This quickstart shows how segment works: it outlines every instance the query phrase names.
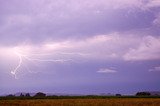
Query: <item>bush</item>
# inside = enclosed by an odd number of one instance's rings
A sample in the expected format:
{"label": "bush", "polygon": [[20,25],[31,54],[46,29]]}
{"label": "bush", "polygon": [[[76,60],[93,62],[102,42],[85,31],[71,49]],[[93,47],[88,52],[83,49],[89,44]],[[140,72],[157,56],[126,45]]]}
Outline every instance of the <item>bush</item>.
{"label": "bush", "polygon": [[24,96],[27,97],[31,97],[29,93],[28,93]]}
{"label": "bush", "polygon": [[21,92],[20,97],[24,97],[24,96]]}
{"label": "bush", "polygon": [[148,92],[138,92],[137,91],[136,96],[149,96],[152,95]]}
{"label": "bush", "polygon": [[15,97],[15,95],[9,94],[11,95],[7,95],[6,97]]}
{"label": "bush", "polygon": [[123,96],[120,94],[116,94],[116,96]]}
{"label": "bush", "polygon": [[35,93],[37,94],[33,97],[45,97],[47,95],[41,92],[37,92],[39,93]]}

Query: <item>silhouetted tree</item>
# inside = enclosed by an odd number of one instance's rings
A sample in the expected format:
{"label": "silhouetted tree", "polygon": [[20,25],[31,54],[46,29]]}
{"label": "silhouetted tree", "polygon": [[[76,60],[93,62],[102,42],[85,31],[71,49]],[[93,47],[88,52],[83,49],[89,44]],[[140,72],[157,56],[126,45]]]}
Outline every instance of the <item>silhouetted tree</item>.
{"label": "silhouetted tree", "polygon": [[24,96],[21,92],[20,97],[24,97]]}
{"label": "silhouetted tree", "polygon": [[37,94],[33,97],[45,97],[47,95],[45,93],[40,92],[36,93]]}
{"label": "silhouetted tree", "polygon": [[148,92],[138,92],[137,91],[136,96],[149,96],[152,95]]}
{"label": "silhouetted tree", "polygon": [[10,94],[5,97],[15,97],[15,95]]}
{"label": "silhouetted tree", "polygon": [[123,96],[120,94],[116,94],[116,96]]}
{"label": "silhouetted tree", "polygon": [[28,97],[31,97],[29,93],[28,93],[24,96]]}

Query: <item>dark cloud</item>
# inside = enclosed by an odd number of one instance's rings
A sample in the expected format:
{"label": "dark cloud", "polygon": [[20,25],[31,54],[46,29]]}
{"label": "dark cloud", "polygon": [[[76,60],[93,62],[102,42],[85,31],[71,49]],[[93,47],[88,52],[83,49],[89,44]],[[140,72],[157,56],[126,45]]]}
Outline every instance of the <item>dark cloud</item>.
{"label": "dark cloud", "polygon": [[1,83],[0,90],[5,93],[11,93],[24,91],[29,92],[40,92],[38,91],[51,92],[80,93],[100,93],[104,92],[119,93],[134,93],[140,90],[156,90],[160,89],[159,82],[160,78],[159,75],[159,71],[148,71],[151,70],[155,70],[159,69],[160,51],[160,11],[160,4],[159,0],[89,0],[11,0],[0,0],[0,85]]}
{"label": "dark cloud", "polygon": [[[139,7],[133,8],[126,8],[122,7],[116,8],[106,5],[108,4],[103,5],[104,1],[103,0],[99,2],[95,0],[91,3],[87,4],[88,2],[81,3],[78,1],[62,2],[58,1],[54,1],[46,0],[48,1],[41,0],[37,2],[35,1],[28,1],[24,0],[22,1],[16,0],[10,1],[12,2],[6,1],[1,1],[0,11],[1,15],[0,22],[1,23],[0,30],[1,44],[15,44],[27,41],[31,41],[33,43],[39,43],[49,39],[51,39],[55,41],[60,40],[75,38],[83,38],[100,34],[105,34],[113,32],[122,32],[132,30],[143,29],[152,27],[152,23],[155,18],[155,11],[153,12],[150,8],[150,11],[144,11],[139,9]],[[118,5],[113,0],[114,5]]]}

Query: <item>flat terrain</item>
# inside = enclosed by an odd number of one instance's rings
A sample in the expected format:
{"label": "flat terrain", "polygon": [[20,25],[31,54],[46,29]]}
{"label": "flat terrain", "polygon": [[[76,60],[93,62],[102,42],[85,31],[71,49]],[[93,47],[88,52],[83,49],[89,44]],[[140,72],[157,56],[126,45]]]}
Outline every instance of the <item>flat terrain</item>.
{"label": "flat terrain", "polygon": [[0,106],[160,106],[160,98],[107,98],[105,99],[34,99],[18,100],[0,100]]}

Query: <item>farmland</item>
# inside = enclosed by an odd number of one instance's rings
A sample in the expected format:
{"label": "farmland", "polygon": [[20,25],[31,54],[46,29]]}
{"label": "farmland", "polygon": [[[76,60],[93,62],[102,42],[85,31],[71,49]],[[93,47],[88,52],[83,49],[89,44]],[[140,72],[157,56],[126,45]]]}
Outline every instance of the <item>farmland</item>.
{"label": "farmland", "polygon": [[160,98],[103,98],[99,98],[95,99],[87,98],[81,99],[83,98],[79,98],[75,99],[18,99],[10,100],[12,99],[5,100],[1,99],[0,102],[0,106],[160,106]]}

